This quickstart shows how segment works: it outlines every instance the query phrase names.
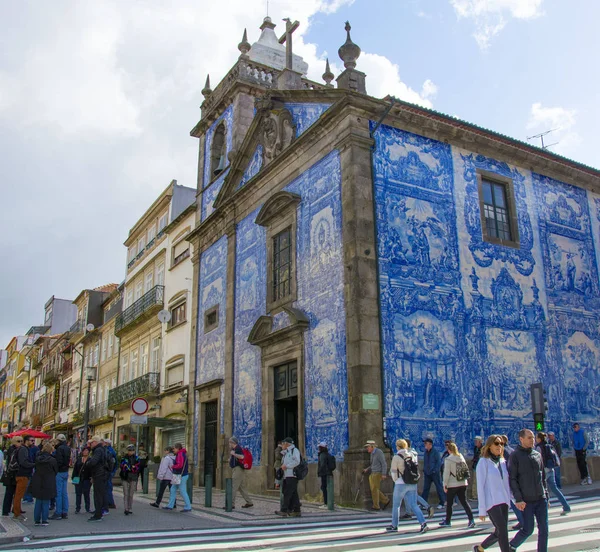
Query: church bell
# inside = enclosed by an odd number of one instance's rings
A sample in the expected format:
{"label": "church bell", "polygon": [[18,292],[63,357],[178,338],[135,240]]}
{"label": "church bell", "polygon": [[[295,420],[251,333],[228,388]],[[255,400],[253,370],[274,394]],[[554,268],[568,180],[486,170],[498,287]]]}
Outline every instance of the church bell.
{"label": "church bell", "polygon": [[213,174],[215,177],[222,173],[225,167],[225,155],[221,155],[218,166],[214,169]]}

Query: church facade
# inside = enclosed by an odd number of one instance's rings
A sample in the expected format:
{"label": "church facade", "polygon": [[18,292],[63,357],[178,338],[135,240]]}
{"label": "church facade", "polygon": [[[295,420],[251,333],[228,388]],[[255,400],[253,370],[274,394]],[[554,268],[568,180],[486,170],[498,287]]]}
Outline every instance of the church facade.
{"label": "church facade", "polygon": [[[191,133],[200,140],[196,227],[189,239],[194,245],[192,381],[194,422],[188,442],[199,482],[209,473],[220,487],[227,476],[227,437],[235,434],[255,455],[251,490],[272,489],[274,451],[277,441],[290,435],[315,468],[318,442],[325,441],[338,459],[337,487],[346,498],[355,491],[365,459],[363,445],[368,438],[391,444],[399,437],[409,437],[419,449],[423,438],[430,435],[439,446],[450,437],[466,452],[476,434],[507,433],[513,442],[520,427],[532,424],[529,385],[541,381],[549,393],[548,423],[568,450],[571,421],[579,421],[600,445],[600,335],[599,330],[600,172],[540,149],[394,98],[376,99],[366,94],[366,76],[355,68],[361,50],[352,42],[347,24],[347,39],[339,53],[346,67],[334,86],[328,63],[322,84],[306,79],[306,64],[291,51],[292,24],[286,31],[287,51],[279,44],[271,21],[265,18],[260,39],[251,46],[243,33],[239,60],[214,90],[206,83],[201,119]],[[310,475],[305,489],[314,493],[319,485]]]}

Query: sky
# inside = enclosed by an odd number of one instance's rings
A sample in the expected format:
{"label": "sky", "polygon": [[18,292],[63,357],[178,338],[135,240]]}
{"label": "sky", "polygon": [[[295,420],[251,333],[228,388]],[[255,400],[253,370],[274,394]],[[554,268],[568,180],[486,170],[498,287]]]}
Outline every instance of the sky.
{"label": "sky", "polygon": [[[81,290],[124,280],[127,232],[173,178],[181,185],[196,187],[197,141],[188,134],[200,118],[201,91],[209,72],[213,89],[236,61],[244,27],[252,44],[258,39],[267,0],[230,0],[221,3],[202,0],[60,0],[48,1],[3,2],[0,32],[0,347],[43,321],[44,303],[52,296],[73,300]],[[600,1],[580,0],[575,3],[561,0],[269,0],[268,11],[280,34],[284,29],[283,16],[299,20],[300,26],[294,36],[294,49],[309,65],[309,78],[321,82],[327,57],[337,77],[343,67],[336,52],[345,40],[344,21],[350,20],[352,39],[363,50],[356,67],[367,74],[367,92],[378,98],[390,94],[522,140],[551,129],[545,143],[559,142],[550,150],[596,168],[600,167],[596,130],[600,127],[600,73],[598,69]]]}

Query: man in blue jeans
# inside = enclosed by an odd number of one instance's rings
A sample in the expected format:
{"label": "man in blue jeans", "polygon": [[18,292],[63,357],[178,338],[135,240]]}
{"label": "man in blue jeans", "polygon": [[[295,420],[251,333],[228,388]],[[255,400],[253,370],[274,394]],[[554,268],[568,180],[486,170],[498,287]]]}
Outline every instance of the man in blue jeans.
{"label": "man in blue jeans", "polygon": [[[24,435],[24,441],[23,445],[28,448],[29,457],[29,461],[34,463],[39,449],[35,444],[35,438],[28,435]],[[35,503],[30,491],[31,483],[31,479],[30,477],[28,487],[23,499],[23,502],[30,503]]]}
{"label": "man in blue jeans", "polygon": [[423,440],[425,446],[424,463],[424,483],[423,488],[422,497],[427,503],[432,482],[435,485],[439,499],[438,509],[444,509],[446,497],[441,480],[440,474],[441,466],[441,458],[440,454],[433,446],[433,441],[430,437]]}
{"label": "man in blue jeans", "polygon": [[537,552],[547,552],[548,544],[548,495],[542,455],[534,449],[535,442],[533,432],[527,429],[522,429],[519,433],[520,444],[510,457],[509,472],[510,489],[513,494],[516,508],[523,512],[523,525],[510,542],[511,548],[516,549],[533,533],[534,521],[537,521],[538,531]]}
{"label": "man in blue jeans", "polygon": [[54,520],[67,519],[69,506],[68,497],[68,473],[71,455],[71,450],[66,442],[66,438],[64,434],[60,434],[56,437],[58,442],[56,446],[54,455],[57,462],[58,472],[56,475],[56,501],[55,514],[48,519]]}

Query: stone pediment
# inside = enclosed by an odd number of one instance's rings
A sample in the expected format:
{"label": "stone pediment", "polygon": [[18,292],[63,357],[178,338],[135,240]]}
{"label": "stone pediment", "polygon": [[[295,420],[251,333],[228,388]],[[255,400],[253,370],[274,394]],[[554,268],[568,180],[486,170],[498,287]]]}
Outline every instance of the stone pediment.
{"label": "stone pediment", "polygon": [[261,226],[267,226],[271,220],[287,210],[290,205],[296,205],[301,201],[301,197],[299,195],[285,191],[279,191],[272,196],[264,203],[257,216],[255,222]]}
{"label": "stone pediment", "polygon": [[290,334],[303,332],[309,327],[309,319],[305,313],[299,309],[288,307],[283,307],[282,311],[274,315],[263,315],[258,318],[248,336],[248,342],[254,345],[263,347],[272,343],[287,338]]}

